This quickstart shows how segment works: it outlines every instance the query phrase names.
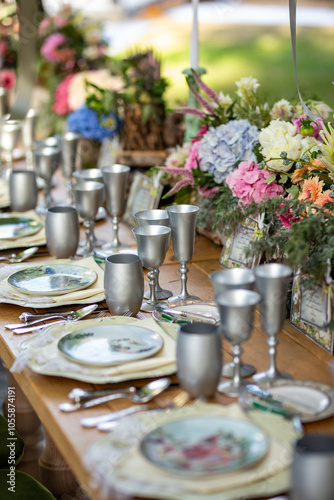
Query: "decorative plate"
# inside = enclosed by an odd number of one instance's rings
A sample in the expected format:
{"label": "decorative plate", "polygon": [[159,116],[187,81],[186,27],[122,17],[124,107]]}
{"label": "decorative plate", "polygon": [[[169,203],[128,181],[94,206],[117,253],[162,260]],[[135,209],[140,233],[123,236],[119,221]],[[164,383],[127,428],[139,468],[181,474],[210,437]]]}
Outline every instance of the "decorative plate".
{"label": "decorative plate", "polygon": [[[209,317],[215,319],[219,324],[220,320],[220,315],[216,303],[212,301],[207,302],[203,301],[194,301],[192,302],[173,304],[168,304],[168,309],[181,310],[191,315],[192,312],[198,314]],[[153,312],[153,317],[158,321],[165,321],[164,315],[163,311],[155,310]],[[179,315],[177,319],[189,319],[187,318],[183,318]],[[192,321],[199,321],[201,320],[196,318]],[[191,317],[188,318],[191,320]]]}
{"label": "decorative plate", "polygon": [[44,265],[33,267],[29,267],[11,274],[7,279],[8,284],[23,293],[30,295],[38,295],[49,296],[65,294],[84,289],[94,283],[97,278],[96,272],[86,267],[68,264],[54,264],[50,265]]}
{"label": "decorative plate", "polygon": [[269,448],[269,440],[262,430],[254,425],[244,421],[220,417],[195,417],[178,420],[167,423],[157,428],[145,436],[141,442],[140,447],[142,454],[152,463],[170,472],[195,476],[220,473],[251,466],[264,457]]}
{"label": "decorative plate", "polygon": [[[260,387],[269,393],[280,397],[283,402],[294,404],[305,408],[305,414],[301,410],[298,415],[303,423],[312,422],[324,419],[334,415],[334,389],[330,386],[319,382],[304,380],[285,380],[281,379],[279,380],[263,384]],[[253,400],[253,395],[245,391],[240,398],[240,402],[243,407],[247,409],[251,408],[251,404]]]}
{"label": "decorative plate", "polygon": [[157,353],[163,347],[163,340],[160,335],[146,328],[130,325],[115,324],[113,325],[98,325],[77,330],[64,336],[58,343],[58,348],[61,353],[71,360],[86,365],[95,366],[99,367],[110,366],[150,357]]}
{"label": "decorative plate", "polygon": [[25,217],[15,217],[8,214],[0,214],[0,239],[2,240],[15,239],[32,235],[36,233],[42,229],[43,225],[40,221],[31,218]]}

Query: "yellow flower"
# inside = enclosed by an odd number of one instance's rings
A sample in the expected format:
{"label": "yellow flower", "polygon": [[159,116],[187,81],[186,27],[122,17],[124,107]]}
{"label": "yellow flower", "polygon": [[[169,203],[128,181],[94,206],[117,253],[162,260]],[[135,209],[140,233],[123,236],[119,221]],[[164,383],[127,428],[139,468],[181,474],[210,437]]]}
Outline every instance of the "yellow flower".
{"label": "yellow flower", "polygon": [[334,173],[334,130],[331,124],[328,122],[328,130],[324,125],[322,130],[320,131],[320,135],[324,143],[319,144],[323,156],[322,161],[326,166],[331,173]]}

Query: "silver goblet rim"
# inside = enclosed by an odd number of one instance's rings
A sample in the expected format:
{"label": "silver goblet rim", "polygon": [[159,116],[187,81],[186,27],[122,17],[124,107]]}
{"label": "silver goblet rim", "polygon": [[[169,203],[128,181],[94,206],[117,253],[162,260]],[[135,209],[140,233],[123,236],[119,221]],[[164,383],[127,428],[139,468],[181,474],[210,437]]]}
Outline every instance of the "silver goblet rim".
{"label": "silver goblet rim", "polygon": [[35,149],[40,149],[44,147],[55,147],[59,148],[60,141],[60,137],[58,136],[51,136],[44,139],[36,141],[33,142],[34,148]]}
{"label": "silver goblet rim", "polygon": [[123,253],[119,254],[113,254],[105,258],[106,262],[113,264],[132,264],[137,262],[141,260],[139,256],[131,253]]}
{"label": "silver goblet rim", "polygon": [[230,286],[247,285],[255,283],[255,275],[253,270],[247,269],[237,268],[232,269],[220,270],[214,272],[209,275],[209,277],[213,283],[221,284],[223,285]]}
{"label": "silver goblet rim", "polygon": [[61,205],[63,206],[52,206],[47,208],[46,211],[48,213],[60,213],[58,214],[67,213],[72,213],[77,211],[75,207],[71,206],[67,206]]}
{"label": "silver goblet rim", "polygon": [[77,181],[77,179],[90,181],[92,180],[101,179],[101,183],[102,181],[102,173],[101,169],[95,168],[87,168],[89,169],[80,170],[73,172],[73,176]]}
{"label": "silver goblet rim", "polygon": [[195,205],[185,204],[180,204],[176,205],[171,205],[167,207],[166,208],[167,212],[176,213],[193,213],[198,212],[200,208],[199,207]]}
{"label": "silver goblet rim", "polygon": [[86,181],[86,182],[78,184],[73,184],[72,186],[72,190],[79,191],[91,191],[95,190],[104,189],[104,185],[102,182],[92,181]]}
{"label": "silver goblet rim", "polygon": [[284,264],[276,263],[269,263],[265,264],[262,264],[254,269],[254,271],[256,278],[280,279],[289,277],[293,275],[293,270],[288,266]]}
{"label": "silver goblet rim", "polygon": [[103,167],[101,168],[102,172],[109,173],[123,173],[128,172],[132,169],[130,167],[122,164],[112,164],[114,165]]}
{"label": "silver goblet rim", "polygon": [[251,290],[239,289],[235,289],[226,292],[222,292],[215,295],[214,299],[219,306],[228,307],[238,308],[255,305],[261,301],[261,295],[258,293]]}
{"label": "silver goblet rim", "polygon": [[150,222],[155,220],[158,221],[167,220],[165,221],[169,223],[169,218],[168,213],[166,210],[162,209],[151,209],[147,210],[137,211],[134,215],[135,218]]}
{"label": "silver goblet rim", "polygon": [[193,322],[195,323],[181,325],[179,329],[179,333],[184,333],[188,335],[208,334],[217,333],[220,329],[215,325],[210,324],[201,322]]}
{"label": "silver goblet rim", "polygon": [[150,236],[167,234],[171,232],[170,228],[166,226],[154,225],[150,225],[146,226],[142,226],[138,227],[132,229],[133,233],[142,236]]}
{"label": "silver goblet rim", "polygon": [[35,156],[56,156],[60,154],[60,150],[59,147],[53,146],[43,146],[39,148],[32,151]]}
{"label": "silver goblet rim", "polygon": [[76,133],[77,132],[67,131],[69,132],[65,132],[62,136],[62,140],[68,142],[70,142],[78,140],[81,138],[80,134]]}

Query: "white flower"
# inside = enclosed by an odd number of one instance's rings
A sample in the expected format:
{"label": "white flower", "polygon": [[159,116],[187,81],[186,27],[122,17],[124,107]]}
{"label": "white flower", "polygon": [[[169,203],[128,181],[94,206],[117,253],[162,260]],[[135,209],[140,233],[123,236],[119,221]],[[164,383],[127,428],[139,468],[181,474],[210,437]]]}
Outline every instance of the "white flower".
{"label": "white flower", "polygon": [[312,151],[313,150],[313,146],[316,146],[318,150],[321,145],[321,144],[315,137],[309,136],[307,137],[303,137],[302,141],[301,142],[301,156],[308,150]]}
{"label": "white flower", "polygon": [[[296,161],[300,158],[302,149],[301,143],[303,138],[300,134],[296,135],[296,125],[286,122],[278,120],[273,120],[266,128],[262,129],[259,135],[259,141],[262,148],[261,152],[266,161],[271,160],[270,161],[268,166],[270,170],[274,170],[280,172],[287,172],[292,168],[293,164],[285,165],[280,157],[280,153],[284,151],[287,153],[287,157]],[[272,158],[279,158],[279,159],[269,160],[271,159]]]}
{"label": "white flower", "polygon": [[323,120],[327,120],[329,116],[329,113],[333,111],[328,105],[323,102],[319,101],[312,101],[309,106],[309,108],[315,115],[319,116],[319,118]]}
{"label": "white flower", "polygon": [[250,76],[251,77],[244,77],[239,80],[240,81],[235,82],[238,89],[235,93],[242,99],[246,99],[251,96],[255,94],[256,90],[260,85],[256,79]]}
{"label": "white flower", "polygon": [[226,108],[230,107],[232,105],[233,101],[230,95],[226,94],[226,95],[221,91],[218,96],[219,98],[219,103],[221,107]]}
{"label": "white flower", "polygon": [[271,117],[273,120],[278,119],[283,121],[287,119],[291,116],[292,112],[292,106],[289,101],[285,99],[281,99],[281,100],[275,103],[271,111]]}
{"label": "white flower", "polygon": [[183,146],[177,146],[172,150],[170,155],[168,157],[165,162],[165,166],[171,168],[180,168],[184,167],[185,162],[190,153],[191,143],[184,143]]}
{"label": "white flower", "polygon": [[87,92],[85,88],[85,82],[87,81],[96,85],[101,88],[111,90],[120,91],[125,87],[122,79],[115,76],[111,76],[109,70],[101,70],[95,70],[81,72],[74,75],[70,82],[68,90],[68,103],[71,109],[75,111],[84,104],[87,96]]}

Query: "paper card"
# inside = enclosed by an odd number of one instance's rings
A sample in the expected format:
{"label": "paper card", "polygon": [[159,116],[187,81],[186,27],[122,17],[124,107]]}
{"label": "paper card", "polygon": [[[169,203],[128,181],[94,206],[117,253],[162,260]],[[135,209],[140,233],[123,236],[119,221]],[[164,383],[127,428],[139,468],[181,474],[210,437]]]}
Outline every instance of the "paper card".
{"label": "paper card", "polygon": [[220,265],[226,268],[232,268],[236,267],[247,268],[253,268],[260,262],[261,255],[256,255],[251,258],[246,259],[244,251],[254,239],[258,239],[261,234],[257,220],[249,218],[247,218],[241,223],[237,224],[236,229],[229,234],[227,238],[220,257]]}
{"label": "paper card", "polygon": [[324,291],[322,285],[313,285],[310,287],[303,284],[304,279],[300,273],[295,275],[293,282],[291,310],[291,324],[297,328],[325,350],[333,354],[334,334],[329,328],[325,328],[332,320],[332,307],[330,294]]}
{"label": "paper card", "polygon": [[125,222],[132,226],[136,226],[134,215],[138,211],[154,209],[157,208],[163,191],[163,186],[160,184],[161,172],[159,172],[152,177],[147,176],[139,172],[135,172],[133,180],[130,189],[127,201],[125,212],[123,219]]}

